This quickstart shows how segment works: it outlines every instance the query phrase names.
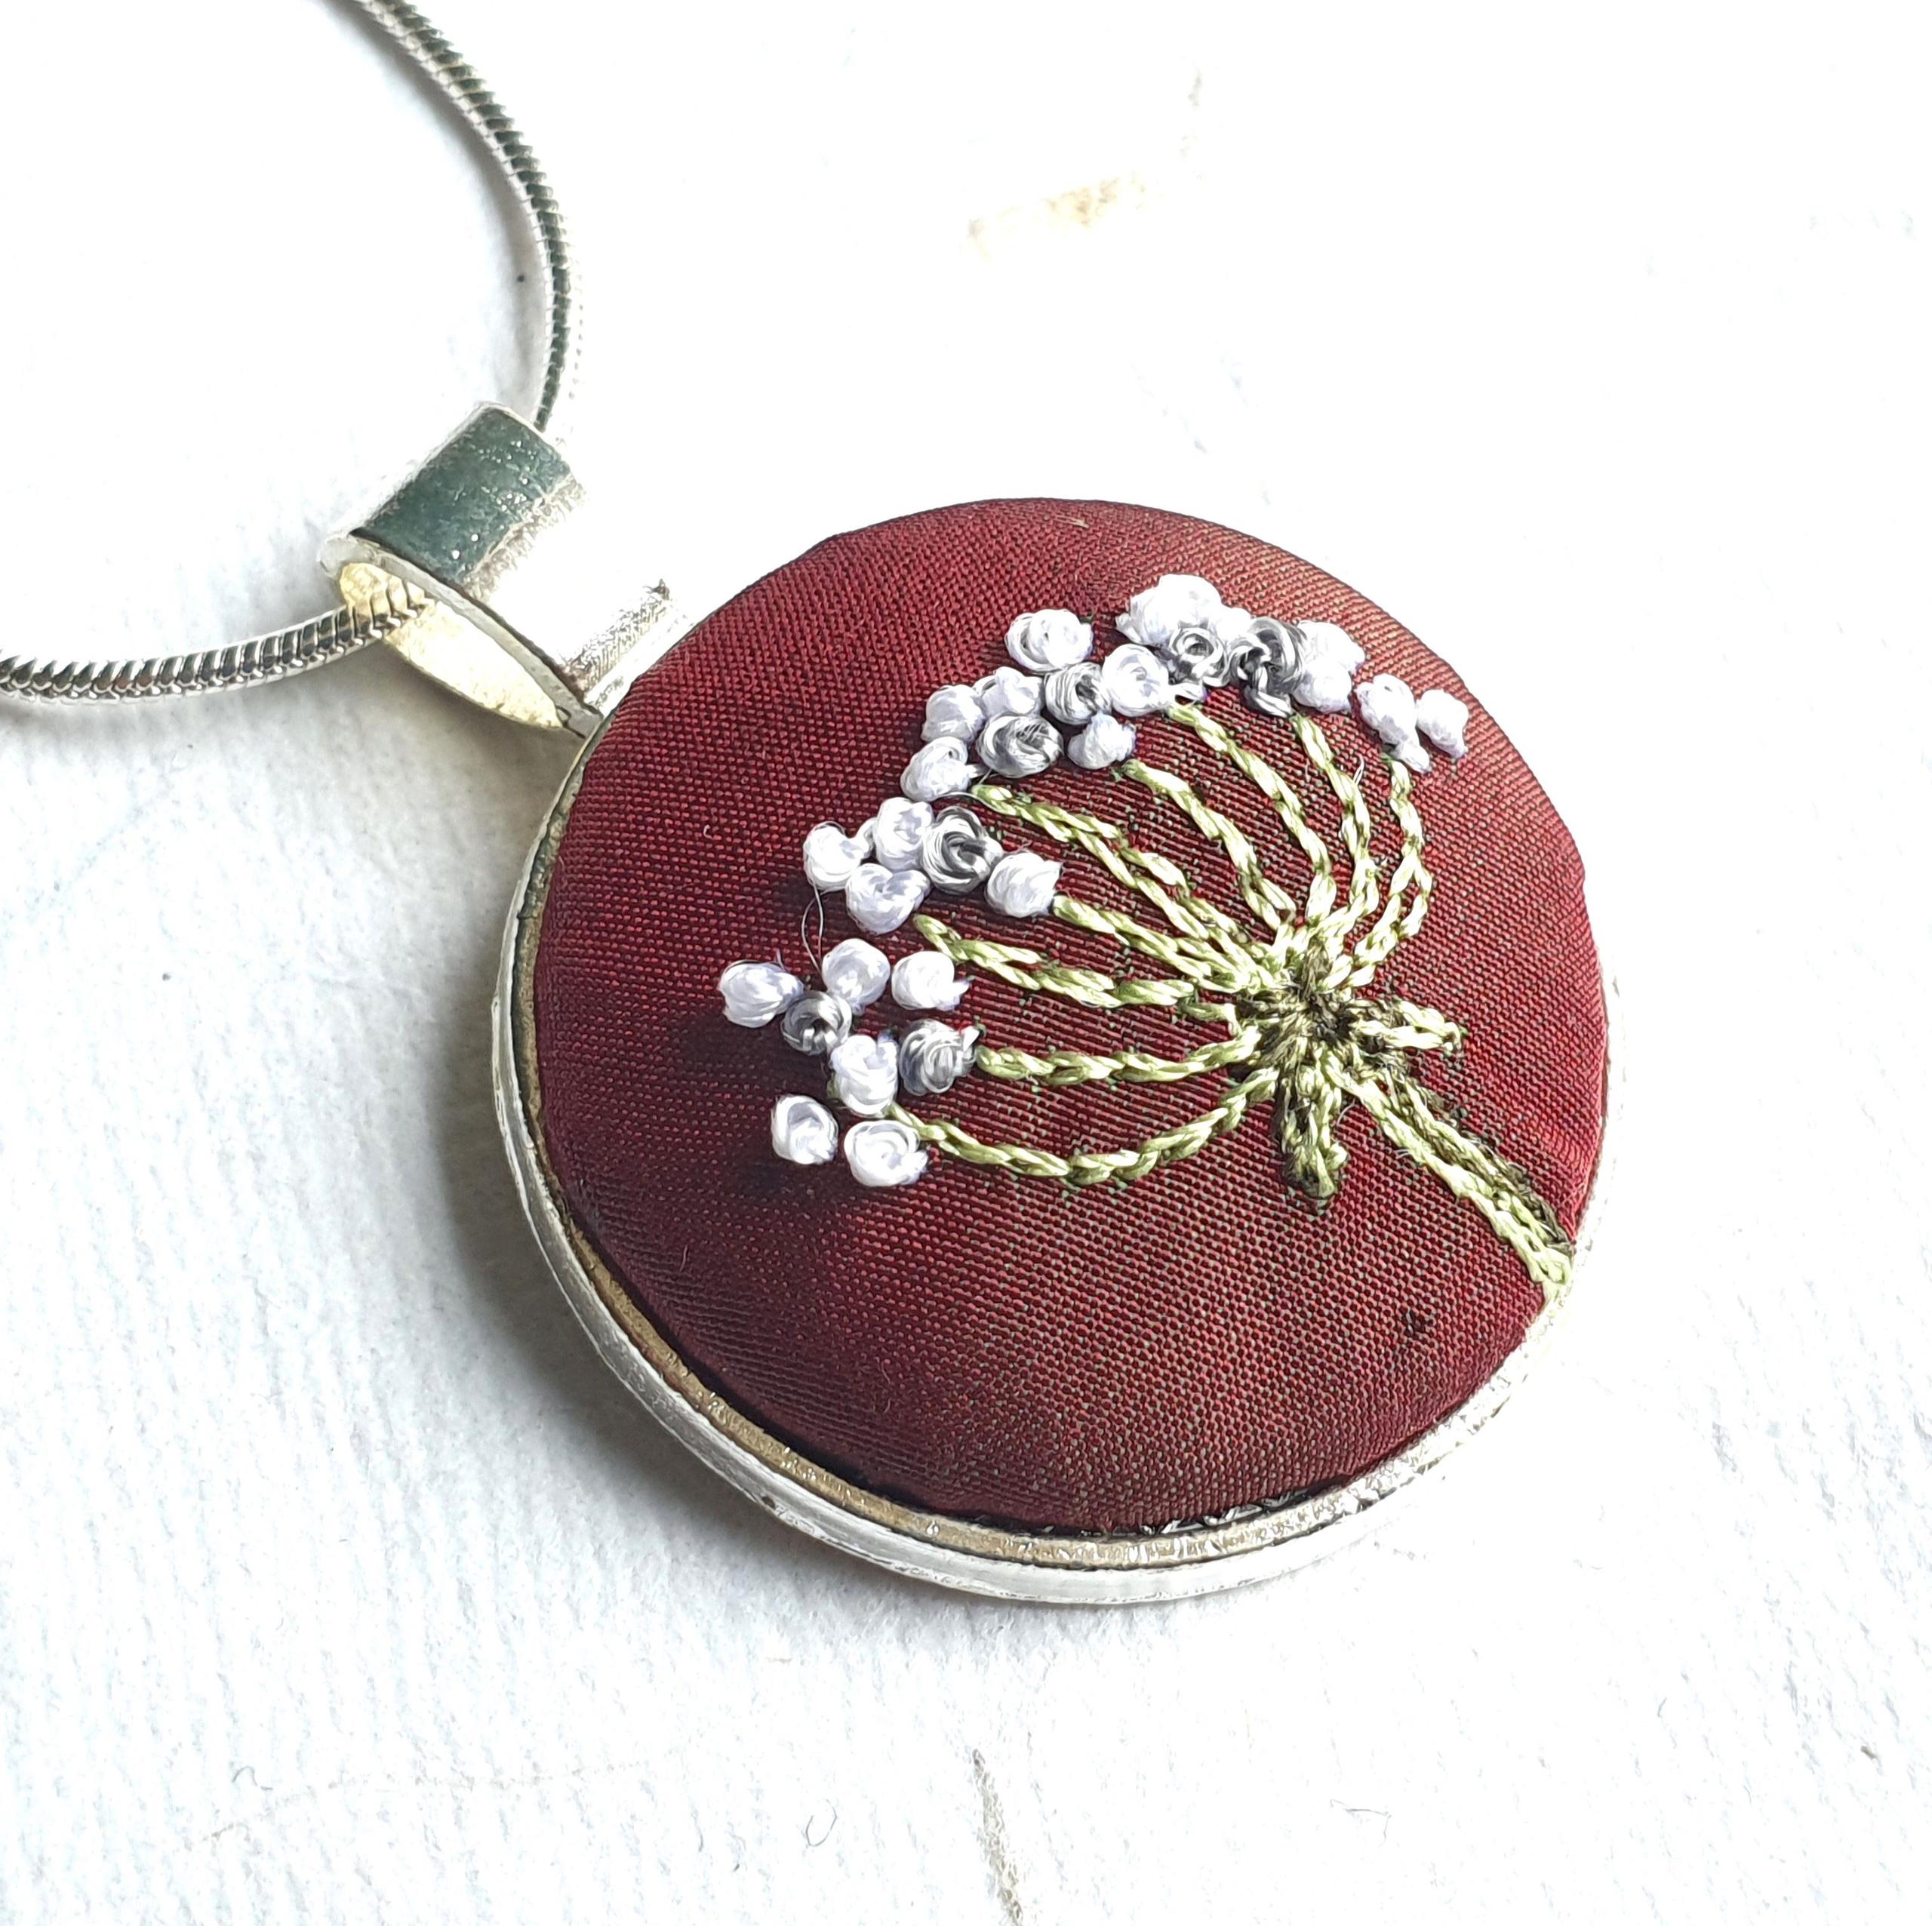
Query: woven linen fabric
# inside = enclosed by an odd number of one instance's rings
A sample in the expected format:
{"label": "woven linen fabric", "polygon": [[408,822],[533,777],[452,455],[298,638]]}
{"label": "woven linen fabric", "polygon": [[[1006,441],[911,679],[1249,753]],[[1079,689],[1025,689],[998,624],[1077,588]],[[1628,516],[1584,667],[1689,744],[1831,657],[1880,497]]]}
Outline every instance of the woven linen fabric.
{"label": "woven linen fabric", "polygon": [[[1365,667],[1469,699],[1469,755],[1417,782],[1436,889],[1422,930],[1382,968],[1371,991],[1429,1003],[1467,1027],[1462,1057],[1414,1066],[1530,1177],[1572,1234],[1588,1196],[1600,1146],[1606,1067],[1604,1008],[1576,848],[1534,776],[1449,669],[1361,595],[1287,552],[1213,524],[1137,506],[1034,500],[944,508],[834,538],[754,585],[708,619],[632,689],[589,759],[556,857],[534,969],[537,1063],[546,1145],[565,1200],[620,1283],[700,1375],[770,1431],[844,1476],[930,1509],[1035,1527],[1115,1530],[1194,1519],[1345,1479],[1395,1451],[1472,1393],[1521,1340],[1541,1294],[1479,1214],[1389,1146],[1358,1108],[1340,1127],[1350,1157],[1337,1197],[1318,1211],[1286,1184],[1264,1106],[1195,1157],[1128,1184],[1080,1191],[939,1157],[911,1187],[865,1192],[843,1165],[789,1167],[769,1147],[771,1105],[787,1091],[823,1094],[824,1066],[724,1020],[715,986],[732,961],[779,958],[799,974],[853,928],[835,897],[817,910],[799,863],[804,833],[820,820],[856,829],[897,786],[931,691],[998,666],[1007,626],[1020,611],[1063,606],[1101,624],[1163,572],[1199,574],[1254,613],[1340,623],[1367,651]],[[998,1140],[1065,1151],[1129,1145],[1209,1106],[1223,1080],[1051,1091],[979,1075],[913,1106]],[[1211,1033],[1162,1012],[1094,1013],[980,979],[960,1011],[995,1044],[1183,1051]],[[1028,792],[1119,820],[1238,914],[1226,861],[1138,784],[1061,765]],[[1256,839],[1270,872],[1300,900],[1306,865],[1247,781],[1168,721],[1140,725],[1142,757],[1181,772]],[[1222,691],[1208,707],[1292,782],[1348,880],[1338,807],[1283,722],[1252,714]],[[1014,925],[972,899],[932,900],[954,925],[1115,972],[1119,950],[1048,919]],[[1342,761],[1381,788],[1380,747],[1350,715],[1323,718]],[[1075,854],[1066,883],[1098,903],[1128,906],[1097,866]],[[1400,844],[1379,805],[1375,852],[1386,881]],[[1015,823],[992,823],[1006,846],[1051,847]],[[910,926],[878,941],[894,957],[923,945]],[[906,1021],[887,1001],[861,1027]]]}

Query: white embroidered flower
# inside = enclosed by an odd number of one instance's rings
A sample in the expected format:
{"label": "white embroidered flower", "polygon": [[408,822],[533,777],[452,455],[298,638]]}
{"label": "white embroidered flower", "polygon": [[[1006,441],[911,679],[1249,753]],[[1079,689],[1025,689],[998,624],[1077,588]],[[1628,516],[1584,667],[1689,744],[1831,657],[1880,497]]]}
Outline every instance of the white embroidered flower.
{"label": "white embroidered flower", "polygon": [[1064,746],[1060,730],[1043,714],[1023,717],[1008,715],[991,718],[981,733],[976,748],[987,771],[1008,780],[1020,780],[1041,774],[1060,758]]}
{"label": "white embroidered flower", "polygon": [[891,1187],[912,1183],[924,1174],[929,1158],[910,1127],[896,1120],[879,1119],[854,1124],[844,1134],[844,1149],[848,1164],[857,1182],[869,1189]]}
{"label": "white embroidered flower", "polygon": [[825,822],[815,826],[805,838],[803,847],[803,861],[805,875],[814,888],[823,890],[842,889],[854,869],[872,854],[869,826],[863,826],[854,835],[848,836],[835,823]]}
{"label": "white embroidered flower", "polygon": [[1355,691],[1357,705],[1363,721],[1387,746],[1394,755],[1419,773],[1426,773],[1432,765],[1429,754],[1417,734],[1417,701],[1407,684],[1396,676],[1383,673],[1359,685]]}
{"label": "white embroidered flower", "polygon": [[1107,706],[1120,716],[1137,718],[1162,712],[1171,706],[1174,694],[1166,668],[1149,648],[1131,644],[1114,649],[1103,663],[1103,691]]}
{"label": "white embroidered flower", "polygon": [[884,952],[862,937],[844,939],[826,953],[820,973],[826,987],[857,1011],[869,1006],[884,992],[891,977],[891,964]]}
{"label": "white embroidered flower", "polygon": [[1348,709],[1355,673],[1364,660],[1365,651],[1339,626],[1328,623],[1307,622],[1294,625],[1301,638],[1298,663],[1288,685],[1293,701],[1306,709],[1324,713],[1342,713]]}
{"label": "white embroidered flower", "polygon": [[1092,651],[1093,629],[1071,611],[1063,609],[1048,609],[1021,615],[1010,626],[1006,636],[1007,650],[1021,668],[1040,675],[1072,665],[1085,658]]}
{"label": "white embroidered flower", "polygon": [[894,796],[884,801],[869,824],[874,858],[882,866],[894,871],[913,868],[918,866],[922,839],[935,819],[931,804]]}
{"label": "white embroidered flower", "polygon": [[968,760],[967,745],[957,737],[943,736],[929,742],[911,758],[902,777],[902,789],[907,798],[928,803],[968,790],[978,778],[981,771]]}
{"label": "white embroidered flower", "polygon": [[1055,672],[1044,680],[1044,710],[1048,717],[1068,728],[1083,727],[1104,708],[1103,681],[1100,663],[1090,660]]}
{"label": "white embroidered flower", "polygon": [[842,998],[826,989],[808,989],[784,1014],[779,1023],[781,1034],[787,1045],[804,1054],[824,1057],[851,1032],[854,1013]]}
{"label": "white embroidered flower", "polygon": [[830,1066],[838,1100],[846,1109],[860,1116],[878,1116],[896,1100],[898,1088],[897,1045],[890,1036],[873,1037],[855,1035],[841,1042],[831,1053]]}
{"label": "white embroidered flower", "polygon": [[927,742],[950,737],[968,742],[977,734],[986,717],[980,700],[971,688],[964,685],[949,685],[936,691],[928,699],[921,736]]}
{"label": "white embroidered flower", "polygon": [[789,1008],[804,992],[804,986],[798,979],[776,964],[743,961],[728,967],[721,975],[718,985],[728,1020],[746,1028],[761,1027]]}
{"label": "white embroidered flower", "polygon": [[1229,647],[1246,636],[1254,620],[1251,612],[1244,608],[1229,607],[1217,602],[1216,606],[1206,612],[1202,623],[1218,642]]}
{"label": "white embroidered flower", "polygon": [[1157,651],[1165,649],[1183,627],[1207,624],[1223,605],[1220,593],[1211,583],[1197,576],[1164,574],[1155,586],[1134,595],[1115,626],[1131,641]]}
{"label": "white embroidered flower", "polygon": [[956,805],[939,812],[922,841],[919,866],[937,888],[949,894],[967,895],[982,885],[1004,851],[1001,845],[971,810]]}
{"label": "white embroidered flower", "polygon": [[987,720],[1001,715],[1029,715],[1041,712],[1044,688],[1041,679],[1008,665],[1001,666],[972,685]]}
{"label": "white embroidered flower", "polygon": [[939,951],[926,950],[904,956],[892,966],[891,983],[894,999],[906,1011],[955,1011],[970,985],[970,979],[958,978],[952,959]]}
{"label": "white embroidered flower", "polygon": [[981,1032],[974,1026],[955,1029],[930,1018],[911,1024],[900,1041],[899,1070],[902,1091],[913,1097],[943,1094],[973,1067]]}
{"label": "white embroidered flower", "polygon": [[1060,863],[1049,860],[1030,851],[1021,850],[1009,853],[994,867],[986,886],[987,899],[995,911],[1013,918],[1026,918],[1044,915],[1051,906],[1063,867]]}
{"label": "white embroidered flower", "polygon": [[1427,691],[1417,700],[1417,725],[1420,733],[1452,758],[1459,758],[1466,752],[1466,729],[1470,712],[1467,704],[1440,688]]}
{"label": "white embroidered flower", "polygon": [[894,872],[875,863],[861,866],[854,873],[844,892],[847,909],[859,927],[872,935],[886,934],[903,925],[924,900],[931,887],[928,878],[917,869]]}
{"label": "white embroidered flower", "polygon": [[1416,704],[1414,694],[1404,681],[1394,675],[1383,673],[1361,683],[1355,692],[1362,721],[1386,743],[1393,746],[1416,731]]}
{"label": "white embroidered flower", "polygon": [[1069,739],[1066,749],[1069,758],[1079,766],[1091,770],[1103,768],[1123,761],[1134,753],[1137,735],[1132,727],[1104,711],[1094,718],[1084,728]]}
{"label": "white embroidered flower", "polygon": [[780,1097],[773,1107],[771,1133],[773,1149],[781,1159],[798,1165],[814,1165],[830,1162],[837,1153],[840,1133],[836,1119],[823,1105],[806,1096],[789,1095]]}

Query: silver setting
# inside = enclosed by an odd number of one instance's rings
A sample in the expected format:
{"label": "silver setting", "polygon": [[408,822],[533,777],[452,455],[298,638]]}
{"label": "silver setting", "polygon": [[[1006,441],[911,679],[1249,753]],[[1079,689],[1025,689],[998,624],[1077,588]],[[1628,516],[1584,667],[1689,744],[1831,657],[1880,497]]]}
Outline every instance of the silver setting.
{"label": "silver setting", "polygon": [[1291,691],[1301,662],[1302,638],[1297,629],[1270,617],[1257,618],[1231,654],[1232,677],[1240,683],[1246,705],[1260,713],[1277,718],[1293,715],[1296,710]]}
{"label": "silver setting", "polygon": [[[518,1191],[540,1245],[571,1307],[610,1367],[659,1423],[715,1472],[780,1520],[828,1544],[909,1577],[998,1598],[1072,1603],[1148,1601],[1209,1593],[1302,1568],[1371,1531],[1423,1478],[1485,1426],[1540,1361],[1576,1286],[1535,1318],[1521,1345],[1466,1402],[1404,1448],[1345,1484],[1217,1517],[1129,1534],[1060,1534],[1001,1528],[903,1506],[854,1484],[771,1435],[694,1374],[607,1270],[556,1192],[534,1124],[539,1103],[530,983],[551,866],[589,752],[570,777],[532,854],[506,928],[494,1011],[494,1081],[499,1116]],[[1605,973],[1611,1074],[1597,1176],[1576,1245],[1580,1264],[1593,1245],[1612,1186],[1621,1100],[1622,1038],[1614,978]]]}
{"label": "silver setting", "polygon": [[1196,624],[1182,628],[1161,653],[1168,663],[1177,681],[1207,687],[1223,686],[1230,675],[1230,650],[1208,629]]}
{"label": "silver setting", "polygon": [[640,590],[626,555],[630,531],[600,521],[564,456],[534,427],[499,406],[484,405],[366,519],[325,543],[321,555],[349,596],[358,568],[398,580],[431,599],[437,607],[385,638],[422,672],[480,705],[524,722],[591,734],[636,675],[669,648],[686,628],[662,583]]}
{"label": "silver setting", "polygon": [[[0,694],[32,700],[108,701],[202,694],[274,681],[333,662],[373,641],[395,639],[422,610],[422,596],[398,583],[359,571],[340,584],[344,605],[312,620],[225,646],[168,655],[52,663],[29,656],[0,654]],[[546,430],[568,393],[576,354],[579,302],[566,231],[558,203],[533,150],[479,73],[418,10],[403,0],[354,0],[446,98],[493,160],[528,221],[541,266],[546,327],[545,370],[533,417],[537,429]]]}

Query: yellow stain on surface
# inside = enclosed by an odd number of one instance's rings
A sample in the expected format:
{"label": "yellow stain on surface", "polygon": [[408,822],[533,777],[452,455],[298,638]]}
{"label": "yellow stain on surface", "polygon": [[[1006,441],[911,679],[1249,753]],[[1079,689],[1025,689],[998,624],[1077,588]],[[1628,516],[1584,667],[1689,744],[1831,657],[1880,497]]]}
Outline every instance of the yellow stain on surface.
{"label": "yellow stain on surface", "polygon": [[983,256],[990,258],[1011,244],[1076,231],[1091,230],[1113,217],[1144,209],[1156,198],[1156,192],[1145,177],[1138,173],[1112,177],[1069,189],[1038,202],[1027,203],[971,220],[967,235]]}

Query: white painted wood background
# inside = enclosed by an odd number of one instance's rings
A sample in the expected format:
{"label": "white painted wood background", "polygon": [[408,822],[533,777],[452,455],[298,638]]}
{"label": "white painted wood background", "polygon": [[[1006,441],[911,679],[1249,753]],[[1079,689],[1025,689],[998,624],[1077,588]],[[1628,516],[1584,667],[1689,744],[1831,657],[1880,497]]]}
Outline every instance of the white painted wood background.
{"label": "white painted wood background", "polygon": [[[638,558],[702,608],[825,533],[936,501],[1042,491],[1143,500],[1226,519],[1358,583],[1458,664],[1521,743],[1577,831],[1626,1006],[1629,1105],[1620,1193],[1561,1346],[1491,1440],[1371,1547],[1275,1586],[1174,1608],[1073,1613],[978,1604],[888,1580],[783,1532],[682,1460],[602,1374],[521,1226],[491,1116],[485,1009],[506,894],[568,750],[463,709],[377,652],[286,688],[128,712],[0,712],[0,1915],[15,1922],[1511,1920],[1917,1920],[1927,1916],[1932,1374],[1928,721],[1928,21],[1906,5],[669,7],[448,0],[441,17],[537,137],[579,231],[592,308],[573,451],[637,500]],[[9,20],[5,641],[48,651],[194,647],[318,607],[315,541],[487,395],[528,395],[533,335],[506,285],[528,263],[461,139],[346,12],[321,0],[118,3]]]}

